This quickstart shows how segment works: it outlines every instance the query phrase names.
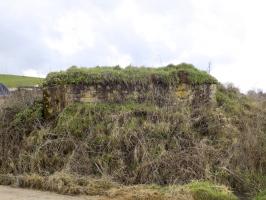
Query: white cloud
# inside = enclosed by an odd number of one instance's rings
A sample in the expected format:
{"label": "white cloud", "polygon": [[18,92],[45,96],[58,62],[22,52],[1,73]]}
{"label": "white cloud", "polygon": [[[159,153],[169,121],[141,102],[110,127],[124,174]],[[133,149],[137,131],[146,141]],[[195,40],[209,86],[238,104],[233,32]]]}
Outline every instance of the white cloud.
{"label": "white cloud", "polygon": [[146,0],[117,0],[103,1],[81,0],[74,1],[56,0],[27,0],[23,1],[13,0],[0,2],[1,19],[0,20],[1,41],[0,54],[0,70],[5,69],[4,72],[40,75],[52,70],[61,70],[73,65],[91,66],[100,65],[114,65],[119,64],[123,66],[130,64],[156,66],[171,63],[189,62],[202,69],[206,69],[209,61],[212,61],[212,74],[223,82],[232,82],[244,91],[254,88],[263,88],[266,92],[266,82],[263,77],[266,72],[264,56],[266,45],[266,27],[263,22],[266,17],[264,10],[266,2],[262,0],[201,0],[167,0],[163,1],[157,0],[152,1]]}
{"label": "white cloud", "polygon": [[119,65],[123,67],[125,67],[131,64],[132,63],[132,59],[129,54],[124,54],[118,51],[118,50],[115,46],[111,45],[110,47],[109,45],[110,55],[111,56],[107,56],[106,62],[108,62],[106,63],[112,66]]}
{"label": "white cloud", "polygon": [[57,51],[63,56],[70,56],[79,52],[86,48],[90,48],[94,47],[95,37],[95,33],[93,32],[94,24],[93,20],[86,12],[82,11],[73,11],[66,14],[55,21],[54,26],[54,31],[58,33],[60,37],[51,38],[53,37],[48,37],[45,39],[48,47]]}
{"label": "white cloud", "polygon": [[22,74],[25,76],[34,77],[45,77],[45,75],[44,74],[40,74],[38,70],[32,69],[27,69],[25,70],[24,70]]}

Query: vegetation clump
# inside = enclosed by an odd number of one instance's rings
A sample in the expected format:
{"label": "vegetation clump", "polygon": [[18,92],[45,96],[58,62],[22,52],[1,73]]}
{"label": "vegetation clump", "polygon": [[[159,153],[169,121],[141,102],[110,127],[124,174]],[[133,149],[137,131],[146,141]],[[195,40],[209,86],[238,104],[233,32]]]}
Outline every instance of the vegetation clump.
{"label": "vegetation clump", "polygon": [[[65,71],[49,73],[43,84],[45,86],[62,85],[69,84],[98,85],[114,85],[118,84],[123,85],[138,85],[159,84],[170,86],[172,85],[176,85],[183,81],[186,81],[191,84],[208,84],[217,83],[217,80],[205,72],[197,69],[192,65],[186,64],[182,64],[178,65],[169,65],[165,67],[156,68],[140,67],[134,67],[130,66],[123,69],[119,67],[105,67],[83,68],[72,67]],[[182,74],[186,76],[185,80],[182,80]]]}
{"label": "vegetation clump", "polygon": [[189,184],[188,187],[192,194],[195,200],[237,200],[237,197],[233,194],[227,188],[223,186],[215,185],[209,182],[200,182],[196,181]]}

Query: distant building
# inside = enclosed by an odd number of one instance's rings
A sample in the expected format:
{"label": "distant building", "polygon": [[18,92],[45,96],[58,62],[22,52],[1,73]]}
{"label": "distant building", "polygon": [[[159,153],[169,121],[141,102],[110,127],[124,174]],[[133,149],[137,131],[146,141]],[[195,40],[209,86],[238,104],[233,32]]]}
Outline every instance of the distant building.
{"label": "distant building", "polygon": [[9,94],[9,90],[8,89],[4,84],[0,83],[0,97],[3,96],[8,96]]}

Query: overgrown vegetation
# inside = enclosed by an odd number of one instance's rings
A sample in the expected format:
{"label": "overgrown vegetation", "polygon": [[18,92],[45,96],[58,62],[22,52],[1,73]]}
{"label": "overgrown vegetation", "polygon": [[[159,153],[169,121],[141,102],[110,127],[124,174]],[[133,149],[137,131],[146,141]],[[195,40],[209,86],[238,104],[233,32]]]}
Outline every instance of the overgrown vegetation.
{"label": "overgrown vegetation", "polygon": [[[134,102],[128,101],[116,103],[99,102],[91,103],[75,103],[68,106],[60,113],[52,119],[44,118],[42,101],[24,98],[11,98],[0,109],[0,184],[13,184],[18,183],[19,186],[54,191],[67,194],[85,194],[94,195],[99,194],[111,199],[159,199],[222,200],[237,199],[227,187],[239,194],[250,197],[266,188],[266,99],[264,94],[251,93],[244,95],[231,85],[225,86],[218,84],[216,95],[216,103],[211,106],[203,103],[193,102],[191,106],[181,101],[174,104],[158,104],[138,101]],[[189,77],[188,83],[192,84],[215,83],[215,79],[189,65],[184,64],[177,66],[169,66],[165,68],[153,69],[148,68],[138,69],[131,67],[126,69],[114,68],[102,68],[82,69],[72,68],[65,72],[50,74],[45,81],[46,86],[57,84],[146,84],[151,83],[177,85],[180,77],[173,75],[180,72],[190,72],[184,77]],[[260,200],[264,198],[262,193],[256,198]]]}
{"label": "overgrown vegetation", "polygon": [[[127,85],[147,85],[152,83],[156,84],[171,85],[176,85],[180,83],[180,81],[187,81],[192,84],[217,83],[216,79],[207,74],[207,72],[201,71],[197,69],[191,65],[187,64],[182,64],[178,65],[169,65],[166,67],[157,68],[137,67],[130,66],[123,69],[118,66],[114,67],[104,67],[86,68],[70,67],[67,71],[55,72],[48,74],[43,86],[61,85],[64,84],[68,84],[103,85],[112,85],[116,84]],[[188,76],[187,80],[180,80],[180,76],[183,74],[189,75]]]}

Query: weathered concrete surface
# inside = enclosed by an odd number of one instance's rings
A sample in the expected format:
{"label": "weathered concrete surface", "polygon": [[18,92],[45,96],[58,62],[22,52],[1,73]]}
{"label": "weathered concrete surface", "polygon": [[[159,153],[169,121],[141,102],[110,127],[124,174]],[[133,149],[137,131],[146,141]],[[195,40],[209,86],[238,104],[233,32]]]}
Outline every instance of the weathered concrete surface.
{"label": "weathered concrete surface", "polygon": [[191,85],[186,83],[182,83],[176,87],[168,87],[157,85],[150,85],[142,86],[138,85],[134,87],[127,87],[119,85],[111,86],[106,86],[96,85],[92,86],[76,85],[67,85],[48,87],[43,89],[44,106],[45,116],[48,117],[60,112],[67,106],[75,102],[94,103],[101,102],[116,103],[129,102],[127,101],[141,103],[145,102],[150,103],[161,106],[162,105],[176,105],[180,103],[180,102],[193,107],[208,103],[212,104],[215,103],[216,84]]}
{"label": "weathered concrete surface", "polygon": [[49,192],[46,192],[34,190],[25,189],[8,187],[6,186],[0,186],[0,199],[3,200],[98,200],[102,199],[98,197],[80,196],[71,196],[61,195]]}

